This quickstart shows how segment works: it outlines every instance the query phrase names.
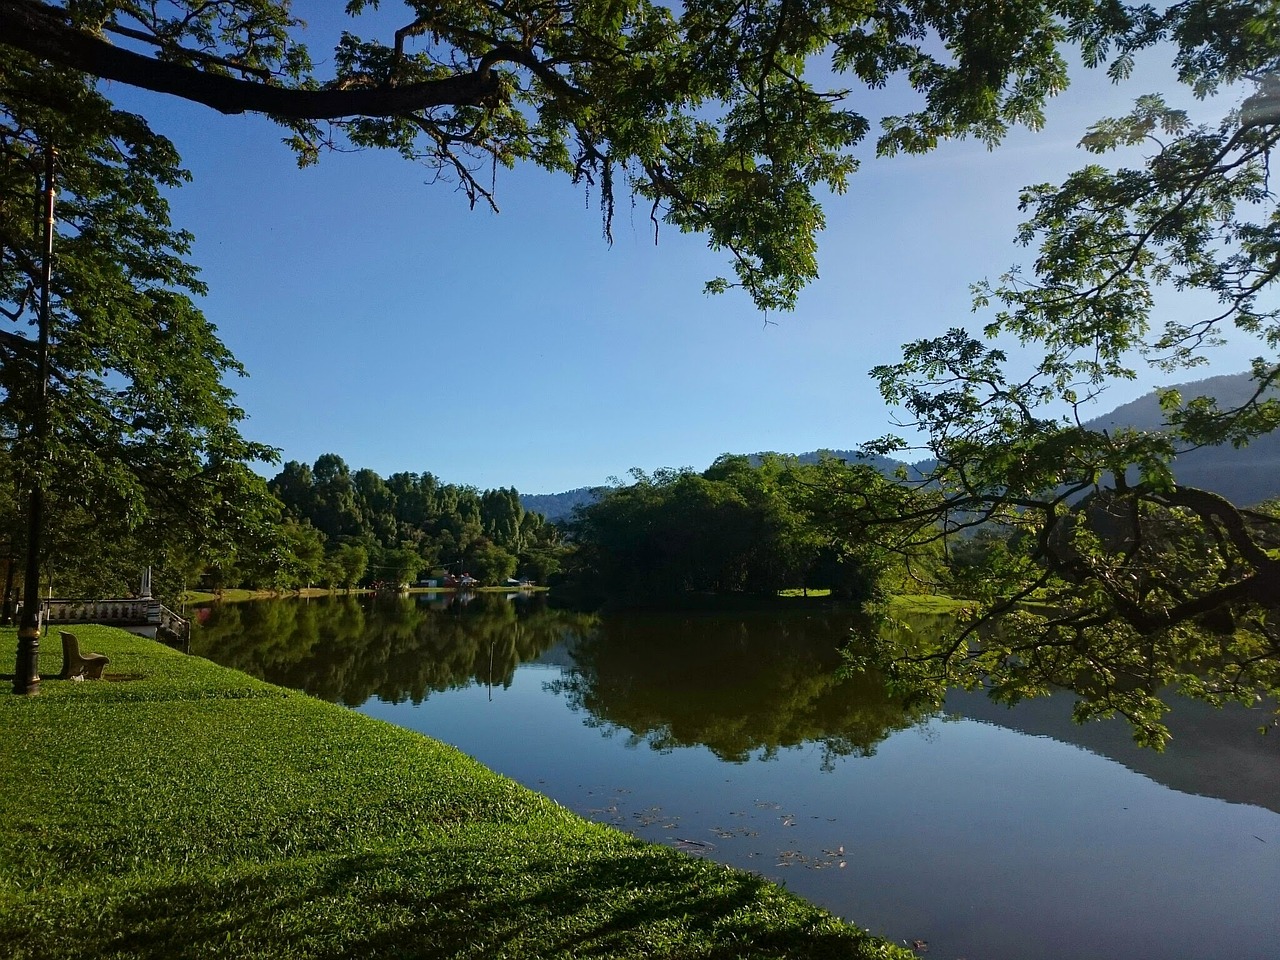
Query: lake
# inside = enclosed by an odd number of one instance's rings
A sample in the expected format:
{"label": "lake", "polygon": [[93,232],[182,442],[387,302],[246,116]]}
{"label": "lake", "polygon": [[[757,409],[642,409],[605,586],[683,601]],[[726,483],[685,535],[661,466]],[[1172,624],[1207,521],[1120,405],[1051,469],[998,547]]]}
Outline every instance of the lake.
{"label": "lake", "polygon": [[421,596],[376,599],[345,597],[222,605],[198,610],[191,652],[442,740],[584,816],[662,844],[763,875],[892,941],[927,943],[927,956],[973,960],[1104,957],[1275,960],[1280,952],[1280,735],[1258,734],[1270,713],[1179,701],[1169,721],[1175,739],[1163,755],[1138,749],[1120,722],[1073,725],[1065,695],[1005,709],[974,693],[956,692],[941,712],[903,709],[874,675],[840,678],[838,652],[856,621],[856,613],[827,603],[799,601],[767,612],[583,614],[550,609],[541,599],[481,595],[464,602]]}

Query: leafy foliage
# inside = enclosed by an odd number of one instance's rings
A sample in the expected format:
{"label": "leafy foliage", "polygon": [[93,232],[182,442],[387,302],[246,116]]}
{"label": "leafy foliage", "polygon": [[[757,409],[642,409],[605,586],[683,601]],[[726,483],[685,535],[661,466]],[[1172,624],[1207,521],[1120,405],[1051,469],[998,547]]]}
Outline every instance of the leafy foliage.
{"label": "leafy foliage", "polygon": [[[0,276],[0,478],[11,492],[0,520],[15,548],[26,543],[16,495],[38,481],[46,490],[53,561],[65,587],[92,590],[118,584],[124,567],[132,583],[147,564],[176,567],[196,552],[216,555],[236,539],[263,535],[274,516],[264,483],[247,466],[251,461],[274,458],[272,449],[246,440],[238,430],[243,415],[224,379],[244,373],[192,299],[204,293],[195,269],[185,259],[192,238],[172,226],[164,193],[187,180],[171,143],[151,132],[140,118],[114,109],[78,72],[35,64],[29,55],[0,45]],[[39,447],[34,433],[43,230],[40,206],[46,147],[56,148],[57,217],[49,330],[52,347],[47,440]]]}
{"label": "leafy foliage", "polygon": [[[994,145],[1012,125],[1040,126],[1045,101],[1068,85],[1065,48],[1076,44],[1092,65],[1110,61],[1114,76],[1126,74],[1137,52],[1158,43],[1174,43],[1183,72],[1200,84],[1210,75],[1239,76],[1268,37],[1245,5],[1178,4],[1161,11],[1104,0],[938,3],[904,0],[869,5],[800,0],[690,0],[676,8],[646,0],[450,0],[405,0],[393,30],[376,2],[353,0],[345,6],[354,24],[336,43],[331,77],[320,76],[305,49],[303,24],[282,0],[229,0],[218,5],[179,0],[157,3],[2,0],[0,34],[10,46],[51,63],[197,101],[224,112],[262,111],[284,124],[303,164],[330,147],[390,149],[459,184],[471,202],[495,206],[494,170],[530,161],[598,190],[607,238],[617,197],[624,191],[650,206],[652,221],[706,234],[711,247],[729,253],[737,276],[710,281],[712,291],[741,285],[763,309],[790,308],[800,287],[817,276],[815,237],[824,222],[818,195],[842,191],[857,165],[852,150],[868,136],[875,102],[857,103],[855,88],[871,92],[891,84],[915,93],[917,109],[884,119],[876,147],[881,154],[928,151],[943,139],[974,136]],[[1251,29],[1227,51],[1222,24]],[[372,22],[373,36],[355,31]]]}
{"label": "leafy foliage", "polygon": [[664,597],[684,593],[746,593],[770,595],[789,587],[826,588],[843,597],[865,598],[873,592],[879,571],[876,557],[819,522],[820,505],[812,501],[812,479],[820,472],[862,476],[862,469],[831,460],[812,467],[769,455],[756,467],[744,456],[724,455],[701,475],[688,470],[661,470],[651,476],[633,470],[633,484],[609,488],[597,502],[578,509],[568,531],[576,547],[569,576],[576,589],[596,597]]}
{"label": "leafy foliage", "polygon": [[[289,585],[315,580],[349,587],[363,581],[412,582],[424,569],[468,573],[485,584],[500,584],[518,571],[540,582],[558,566],[558,533],[541,515],[524,510],[514,487],[486,491],[442,482],[430,473],[396,473],[384,480],[370,469],[352,471],[341,457],[325,453],[312,467],[290,460],[269,484],[290,519],[320,539],[329,562],[298,568],[305,578]],[[265,581],[250,577],[248,581],[259,585]]]}
{"label": "leafy foliage", "polygon": [[[1280,207],[1269,183],[1269,164],[1280,135],[1274,96],[1280,51],[1268,5],[1206,5],[1177,29],[1177,67],[1200,96],[1247,77],[1254,91],[1216,126],[1195,124],[1159,96],[1141,97],[1127,116],[1097,122],[1081,143],[1097,155],[1119,154],[1113,168],[1094,162],[1060,184],[1028,187],[1021,198],[1028,217],[1017,239],[1037,253],[1029,276],[1017,270],[975,287],[975,311],[993,310],[980,338],[960,329],[907,345],[902,361],[873,370],[886,399],[901,408],[937,466],[920,484],[876,502],[851,489],[838,499],[855,529],[882,531],[888,546],[905,551],[975,531],[1006,540],[979,569],[966,570],[966,587],[977,602],[962,626],[939,643],[870,641],[858,658],[891,665],[900,681],[934,700],[946,682],[990,685],[993,697],[1011,702],[1061,685],[1079,693],[1078,719],[1119,711],[1133,722],[1137,739],[1157,747],[1165,740],[1163,691],[1172,686],[1213,702],[1280,693],[1280,521],[1273,512],[1234,505],[1216,494],[1176,484],[1170,462],[1181,451],[1224,444],[1239,446],[1280,426],[1280,402],[1271,391],[1279,376],[1280,313],[1273,298],[1280,267]],[[1088,403],[1113,380],[1134,378],[1139,361],[1167,370],[1204,362],[1206,349],[1228,337],[1250,338],[1262,355],[1253,362],[1254,393],[1241,404],[1222,406],[1212,397],[1163,396],[1165,429],[1107,431],[1087,424]],[[905,441],[887,437],[869,448],[882,453],[905,448]],[[1139,166],[1125,165],[1137,147],[1146,151]]]}

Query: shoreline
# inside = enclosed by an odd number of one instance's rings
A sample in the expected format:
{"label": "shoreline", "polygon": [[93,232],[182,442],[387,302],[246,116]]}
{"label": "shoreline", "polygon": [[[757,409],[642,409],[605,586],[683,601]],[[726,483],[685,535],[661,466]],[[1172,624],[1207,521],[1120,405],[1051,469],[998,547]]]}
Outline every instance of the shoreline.
{"label": "shoreline", "polygon": [[[0,692],[0,931],[14,959],[113,956],[331,957],[339,955],[419,957],[681,957],[908,958],[912,953],[870,935],[764,879],[675,851],[590,822],[437,741],[107,627],[76,627],[82,649],[110,655],[105,681],[58,681],[62,650],[46,640],[41,646],[42,690],[30,698]],[[0,643],[14,650],[17,634],[5,628]]]}
{"label": "shoreline", "polygon": [[197,604],[254,600],[325,597],[332,596],[389,594],[398,595],[472,593],[545,593],[550,589],[545,586],[515,588],[507,586],[484,586],[463,591],[450,587],[414,587],[401,591],[381,591],[365,588],[342,589],[310,588],[279,591],[256,589],[228,589],[219,594],[202,591],[186,591],[179,602],[183,604]]}

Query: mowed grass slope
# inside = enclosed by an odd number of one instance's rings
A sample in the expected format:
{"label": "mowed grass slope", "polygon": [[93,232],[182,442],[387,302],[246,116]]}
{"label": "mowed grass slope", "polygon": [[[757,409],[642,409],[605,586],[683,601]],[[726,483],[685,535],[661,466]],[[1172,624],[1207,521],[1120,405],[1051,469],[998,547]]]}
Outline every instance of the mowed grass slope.
{"label": "mowed grass slope", "polygon": [[171,958],[507,957],[856,958],[912,956],[759,879],[591,824],[440,743],[106,627],[77,627],[82,650],[109,654],[108,680],[57,682],[62,650],[55,633],[42,641],[43,690],[32,698],[10,694],[15,632],[0,629],[0,654],[9,674],[0,690],[0,940],[6,958]]}

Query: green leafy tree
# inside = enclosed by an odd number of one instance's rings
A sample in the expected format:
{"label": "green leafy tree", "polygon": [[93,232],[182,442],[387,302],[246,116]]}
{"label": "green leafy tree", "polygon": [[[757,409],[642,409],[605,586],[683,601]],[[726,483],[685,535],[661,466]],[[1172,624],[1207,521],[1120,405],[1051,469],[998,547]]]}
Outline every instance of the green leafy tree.
{"label": "green leafy tree", "polygon": [[[0,351],[0,443],[16,510],[2,518],[13,542],[25,540],[26,492],[38,483],[45,493],[46,575],[78,592],[98,595],[136,586],[145,565],[160,567],[157,585],[182,579],[165,573],[167,557],[222,556],[247,540],[268,535],[273,507],[250,462],[274,459],[274,450],[245,440],[238,429],[243,416],[225,379],[244,373],[192,300],[205,291],[187,260],[191,237],[171,224],[165,194],[188,179],[170,142],[152,133],[139,117],[113,109],[81,72],[38,62],[28,54],[0,44]],[[50,373],[44,437],[31,428],[38,419],[38,326],[44,258],[43,218],[36,216],[44,172],[41,158],[54,147],[57,196],[49,304]]]}
{"label": "green leafy tree", "polygon": [[308,524],[290,520],[285,521],[282,532],[287,554],[288,561],[286,586],[307,586],[320,580],[325,556],[325,539],[321,533]]}
{"label": "green leafy tree", "polygon": [[485,541],[475,546],[467,560],[468,572],[483,585],[501,585],[517,571],[517,558],[498,545]]}
{"label": "green leafy tree", "polygon": [[[363,544],[369,556],[371,578],[401,583],[413,581],[422,569],[446,564],[457,574],[476,562],[477,554],[495,546],[504,559],[535,551],[549,564],[555,564],[557,531],[540,515],[524,511],[514,487],[483,491],[441,482],[430,474],[398,473],[385,480],[370,469],[353,470],[336,454],[324,454],[312,467],[289,461],[268,486],[279,498],[290,521],[314,526],[318,532],[340,530],[327,538],[335,550],[340,542]],[[508,558],[498,565],[504,572],[493,581],[502,583],[512,572]],[[342,576],[320,578],[344,583]]]}
{"label": "green leafy tree", "polygon": [[352,589],[364,576],[369,564],[369,554],[364,546],[352,544],[347,544],[339,547],[334,556],[339,574],[338,582],[348,590]]}
{"label": "green leafy tree", "polygon": [[309,518],[316,514],[316,494],[313,474],[310,466],[294,461],[289,461],[269,483],[268,488],[279,500],[289,515],[296,519]]}
{"label": "green leafy tree", "polygon": [[318,529],[331,539],[361,537],[371,532],[366,525],[366,519],[360,507],[357,491],[348,466],[342,458],[335,454],[325,454],[318,458],[312,469],[314,498],[314,512],[308,517]]}
{"label": "green leafy tree", "polygon": [[411,546],[404,545],[383,555],[383,569],[388,579],[397,584],[410,584],[416,580],[420,572],[426,564],[423,559]]}
{"label": "green leafy tree", "polygon": [[967,536],[953,538],[948,545],[948,565],[952,588],[960,596],[975,595],[982,596],[988,592],[987,582],[994,578],[999,580],[1018,552],[1009,532],[991,527],[980,527]]}
{"label": "green leafy tree", "polygon": [[[1195,56],[1181,48],[1177,66],[1198,95],[1209,96],[1229,84],[1249,83],[1250,93],[1215,125],[1197,124],[1161,97],[1142,96],[1128,115],[1097,122],[1081,143],[1100,158],[1059,185],[1032,185],[1021,196],[1028,217],[1018,239],[1037,251],[1033,269],[976,286],[975,309],[991,312],[980,337],[960,329],[906,346],[903,361],[874,370],[886,399],[906,410],[936,464],[923,485],[870,502],[850,489],[844,498],[852,528],[878,532],[904,551],[971,529],[1003,529],[1013,536],[972,583],[978,602],[959,627],[935,645],[869,643],[867,659],[891,665],[898,679],[937,699],[946,683],[990,684],[994,697],[1010,702],[1060,686],[1079,693],[1078,719],[1119,712],[1133,723],[1137,740],[1157,747],[1166,739],[1164,691],[1172,686],[1215,703],[1280,695],[1280,526],[1275,513],[1231,503],[1219,495],[1178,484],[1175,457],[1180,451],[1223,444],[1243,445],[1280,424],[1277,281],[1280,276],[1280,207],[1269,185],[1269,166],[1280,136],[1280,42],[1274,5],[1206,5],[1194,27]],[[1203,362],[1207,347],[1228,337],[1253,341],[1255,393],[1239,406],[1164,391],[1164,431],[1105,431],[1087,427],[1088,402],[1112,381],[1131,378],[1142,359],[1166,371]],[[874,446],[880,453],[903,447],[890,438]],[[1140,145],[1146,156],[1137,166],[1127,160]],[[1120,151],[1110,167],[1100,159]]]}
{"label": "green leafy tree", "polygon": [[391,490],[377,473],[366,468],[355,471],[352,480],[357,504],[364,521],[362,527],[381,543],[393,544],[397,542],[398,526],[394,510],[394,495]]}
{"label": "green leafy tree", "polygon": [[343,584],[344,576],[344,569],[336,554],[335,554],[326,556],[320,567],[320,583],[328,589],[335,589]]}
{"label": "green leafy tree", "polygon": [[515,488],[501,488],[494,490],[486,490],[481,496],[480,504],[482,523],[485,535],[495,542],[506,544],[518,552],[523,546],[524,527],[523,522],[525,511],[519,500],[519,495]]}
{"label": "green leafy tree", "polygon": [[[866,562],[870,555],[825,518],[818,480],[826,473],[849,472],[847,465],[833,460],[814,469],[767,455],[759,465],[742,456],[723,456],[701,475],[688,470],[662,470],[651,476],[634,470],[632,484],[610,488],[597,502],[578,510],[570,529],[575,548],[570,579],[588,595],[636,596],[690,593],[747,593],[769,595],[796,585],[828,586],[847,597],[864,597],[877,576]],[[847,561],[838,575],[823,564]]]}
{"label": "green leafy tree", "polygon": [[562,570],[568,551],[565,546],[557,544],[525,551],[518,556],[517,573],[535,584],[545,585]]}
{"label": "green leafy tree", "polygon": [[815,236],[824,222],[817,195],[842,191],[856,166],[851,150],[867,136],[876,106],[857,107],[845,83],[872,91],[900,81],[918,95],[917,110],[883,119],[877,147],[882,154],[928,151],[942,139],[972,135],[994,144],[1012,124],[1041,125],[1043,102],[1068,84],[1062,46],[1078,43],[1092,63],[1117,50],[1114,69],[1123,74],[1134,51],[1170,37],[1192,58],[1202,43],[1203,4],[1178,4],[1162,13],[1098,0],[855,5],[791,0],[690,0],[676,9],[646,0],[569,0],[549,7],[540,0],[446,3],[407,0],[398,31],[375,26],[381,37],[358,33],[378,4],[360,0],[346,4],[353,26],[324,60],[334,72],[321,76],[303,44],[304,26],[283,0],[173,1],[156,5],[64,0],[0,0],[0,42],[23,70],[19,95],[35,97],[44,64],[187,99],[225,113],[261,112],[285,126],[302,163],[313,162],[326,147],[390,149],[457,183],[472,204],[493,204],[491,170],[526,160],[598,189],[608,236],[615,203],[624,190],[651,209],[653,221],[706,234],[711,245],[731,257],[736,277],[711,280],[713,291],[739,284],[764,308],[789,308],[801,286],[817,276]]}

